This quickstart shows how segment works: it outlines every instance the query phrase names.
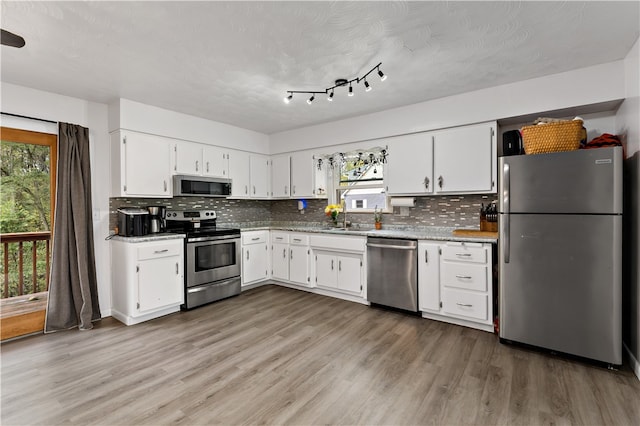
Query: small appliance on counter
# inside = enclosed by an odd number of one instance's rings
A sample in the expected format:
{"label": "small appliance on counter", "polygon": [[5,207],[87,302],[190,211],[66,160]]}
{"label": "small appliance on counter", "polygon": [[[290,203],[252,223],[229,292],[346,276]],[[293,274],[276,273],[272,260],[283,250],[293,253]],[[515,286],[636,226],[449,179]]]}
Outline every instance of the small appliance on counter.
{"label": "small appliance on counter", "polygon": [[166,207],[162,206],[148,206],[147,209],[149,213],[149,233],[155,233],[164,232],[166,227],[165,217],[166,213]]}
{"label": "small appliance on counter", "polygon": [[118,235],[128,237],[144,236],[149,233],[149,212],[147,209],[139,208],[133,208],[130,207],[126,208],[121,208],[117,210],[118,218]]}

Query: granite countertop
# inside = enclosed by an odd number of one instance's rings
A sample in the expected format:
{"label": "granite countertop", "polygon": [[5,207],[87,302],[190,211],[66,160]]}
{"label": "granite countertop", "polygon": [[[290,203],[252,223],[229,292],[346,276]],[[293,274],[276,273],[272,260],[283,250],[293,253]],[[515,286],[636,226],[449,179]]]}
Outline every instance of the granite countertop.
{"label": "granite countertop", "polygon": [[326,233],[336,235],[351,235],[371,237],[394,238],[424,240],[469,242],[474,242],[497,243],[497,238],[482,236],[466,236],[454,235],[453,231],[460,228],[446,227],[416,227],[412,228],[408,227],[387,228],[379,230],[354,227],[350,227],[346,229],[329,227],[325,225],[286,225],[261,226],[241,226],[242,231],[267,230],[276,230],[313,233]]}
{"label": "granite countertop", "polygon": [[134,237],[127,237],[118,235],[114,235],[111,239],[117,241],[121,241],[131,243],[146,242],[166,240],[179,239],[183,239],[187,236],[185,234],[171,233],[161,233],[157,234],[150,234],[142,236]]}

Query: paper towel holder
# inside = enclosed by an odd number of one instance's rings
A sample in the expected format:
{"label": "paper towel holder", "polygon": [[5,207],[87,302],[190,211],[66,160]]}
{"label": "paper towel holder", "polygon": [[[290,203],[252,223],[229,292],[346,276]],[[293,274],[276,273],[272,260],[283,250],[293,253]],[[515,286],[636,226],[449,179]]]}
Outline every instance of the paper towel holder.
{"label": "paper towel holder", "polygon": [[416,199],[415,197],[392,197],[390,200],[390,205],[393,207],[415,207]]}

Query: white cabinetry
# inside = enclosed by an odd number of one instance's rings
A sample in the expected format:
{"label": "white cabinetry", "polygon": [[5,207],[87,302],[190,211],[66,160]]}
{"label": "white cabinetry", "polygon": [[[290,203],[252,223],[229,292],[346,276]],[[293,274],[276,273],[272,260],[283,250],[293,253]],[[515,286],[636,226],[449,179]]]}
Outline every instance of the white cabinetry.
{"label": "white cabinetry", "polygon": [[423,313],[423,317],[435,319],[493,332],[493,296],[492,273],[492,256],[491,243],[449,242],[441,244],[437,252],[437,242],[419,242],[419,269],[418,276],[420,309]]}
{"label": "white cabinetry", "polygon": [[228,153],[229,171],[229,176],[232,182],[232,187],[231,196],[234,198],[249,198],[251,189],[250,172],[250,155],[248,152],[232,150]]}
{"label": "white cabinetry", "polygon": [[242,232],[242,286],[247,285],[268,279],[269,275],[269,254],[268,249],[269,235],[269,231],[254,231]]}
{"label": "white cabinetry", "polygon": [[173,312],[178,311],[183,302],[184,292],[183,267],[183,239],[138,242],[131,242],[119,240],[111,240],[113,278],[112,285],[112,315],[119,320],[127,325],[131,325]]}
{"label": "white cabinetry", "polygon": [[115,197],[134,197],[167,198],[172,197],[171,180],[170,139],[153,135],[123,130],[111,133],[111,155],[112,185],[111,194]]}
{"label": "white cabinetry", "polygon": [[418,241],[418,292],[419,310],[423,311],[440,312],[440,272],[439,268],[440,258],[440,243],[428,241]]}
{"label": "white cabinetry", "polygon": [[275,156],[271,158],[271,197],[276,198],[289,198],[290,194],[291,182],[290,172],[291,162],[289,155],[281,155],[279,156]]}
{"label": "white cabinetry", "polygon": [[306,286],[310,286],[309,261],[309,236],[301,233],[291,233],[284,231],[272,231],[271,235],[272,249],[272,278],[278,280]]}
{"label": "white cabinetry", "polygon": [[299,151],[291,154],[291,198],[305,198],[326,197],[326,179],[324,174],[324,170],[318,170],[313,153],[308,151]]}
{"label": "white cabinetry", "polygon": [[314,267],[313,272],[315,285],[319,288],[346,295],[355,296],[359,298],[364,297],[365,267],[365,258],[366,238],[354,236],[331,236],[319,234],[310,236],[310,245],[313,252]]}
{"label": "white cabinetry", "polygon": [[289,236],[287,232],[277,231],[273,231],[271,234],[271,245],[272,249],[271,254],[272,278],[274,279],[288,281],[289,279]]}
{"label": "white cabinetry", "polygon": [[429,133],[417,133],[415,134],[394,137],[387,140],[389,155],[388,162],[385,166],[385,180],[387,192],[392,195],[421,195],[432,194],[434,190],[433,177],[433,135]]}
{"label": "white cabinetry", "polygon": [[496,122],[491,122],[443,130],[434,133],[434,152],[433,156],[435,187],[436,193],[487,193],[496,191],[496,158],[497,154],[495,138],[496,130]]}
{"label": "white cabinetry", "polygon": [[250,198],[269,198],[270,192],[270,176],[269,157],[265,155],[255,154],[250,154]]}
{"label": "white cabinetry", "polygon": [[174,172],[177,174],[200,175],[212,177],[228,177],[228,154],[223,148],[185,141],[178,141],[173,145],[174,157]]}
{"label": "white cabinetry", "polygon": [[386,139],[389,152],[388,162],[385,166],[385,184],[389,195],[418,195],[468,193],[491,193],[496,191],[497,156],[496,145],[496,121],[480,124],[394,137]]}

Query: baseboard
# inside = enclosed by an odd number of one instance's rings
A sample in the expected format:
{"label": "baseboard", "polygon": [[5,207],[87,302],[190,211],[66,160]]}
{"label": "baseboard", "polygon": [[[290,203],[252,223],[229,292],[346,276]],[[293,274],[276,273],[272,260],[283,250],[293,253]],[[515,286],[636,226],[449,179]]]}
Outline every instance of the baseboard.
{"label": "baseboard", "polygon": [[630,366],[631,368],[634,372],[639,381],[640,381],[640,362],[636,359],[631,351],[626,344],[622,343],[627,352],[629,359]]}

